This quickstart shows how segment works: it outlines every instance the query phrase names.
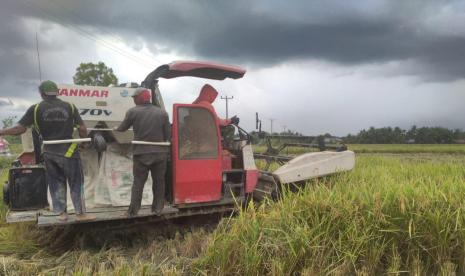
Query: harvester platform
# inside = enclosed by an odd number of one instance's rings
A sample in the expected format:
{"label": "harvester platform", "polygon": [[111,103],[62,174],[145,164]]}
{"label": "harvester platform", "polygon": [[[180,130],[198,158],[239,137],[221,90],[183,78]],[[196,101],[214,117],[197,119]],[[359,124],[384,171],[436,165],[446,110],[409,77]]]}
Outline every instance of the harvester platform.
{"label": "harvester platform", "polygon": [[[99,221],[105,221],[122,220],[136,218],[151,217],[156,216],[151,211],[151,206],[143,206],[137,215],[133,217],[127,217],[127,207],[98,208],[90,210],[86,213],[93,215],[97,218],[95,220],[83,221],[78,221],[75,214],[69,214],[68,220],[62,221],[58,219],[59,216],[52,212],[48,211],[43,213],[38,216],[37,221],[37,225],[40,227],[66,225]],[[161,218],[167,215],[172,214],[179,212],[177,208],[166,206],[165,207],[162,212],[159,216]]]}
{"label": "harvester platform", "polygon": [[75,214],[71,212],[67,221],[62,221],[58,219],[58,215],[48,210],[12,211],[8,212],[6,219],[7,223],[30,222],[37,222],[37,227],[51,227],[78,224],[86,224],[99,222],[124,221],[140,220],[149,221],[160,221],[192,216],[231,212],[245,199],[241,198],[231,198],[205,204],[192,204],[185,206],[177,206],[175,207],[166,205],[160,215],[156,215],[151,212],[151,206],[142,206],[138,214],[132,217],[127,216],[127,206],[115,207],[99,207],[88,209],[87,213],[96,217],[96,220],[84,221],[76,220]]}

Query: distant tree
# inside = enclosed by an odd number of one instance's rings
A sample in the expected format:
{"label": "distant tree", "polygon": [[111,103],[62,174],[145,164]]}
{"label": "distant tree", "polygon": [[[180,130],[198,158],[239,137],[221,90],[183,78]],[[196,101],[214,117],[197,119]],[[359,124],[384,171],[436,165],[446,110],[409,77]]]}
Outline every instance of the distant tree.
{"label": "distant tree", "polygon": [[417,134],[417,129],[416,125],[413,125],[406,133],[406,138],[410,140],[411,139],[415,139],[415,138]]}
{"label": "distant tree", "polygon": [[16,121],[16,116],[9,116],[9,117],[2,119],[3,129],[8,128],[13,126],[15,119]]}
{"label": "distant tree", "polygon": [[346,144],[353,144],[358,143],[358,139],[356,138],[359,138],[355,135],[349,134],[345,137],[343,137],[343,142]]}
{"label": "distant tree", "polygon": [[416,126],[412,126],[408,131],[403,130],[398,127],[391,127],[377,128],[371,127],[367,130],[363,129],[356,135],[348,135],[343,139],[347,143],[374,144],[410,143],[427,144],[442,144],[453,143],[464,138],[465,137],[465,133],[458,129],[453,130],[441,127],[425,127],[417,128]]}
{"label": "distant tree", "polygon": [[454,140],[463,140],[465,137],[464,132],[463,132],[459,129],[455,129],[453,135]]}
{"label": "distant tree", "polygon": [[102,62],[98,62],[97,64],[91,63],[81,63],[77,69],[76,67],[76,72],[73,78],[75,84],[80,85],[105,86],[109,86],[111,84],[116,85],[118,84],[118,80],[114,73],[112,69],[108,67]]}
{"label": "distant tree", "polygon": [[416,137],[415,138],[415,142],[421,144],[423,144],[452,143],[454,139],[454,131],[450,130],[446,128],[438,127],[421,127],[423,128],[418,128]]}
{"label": "distant tree", "polygon": [[[2,127],[3,129],[8,128],[13,126],[15,122],[17,117],[15,116],[8,116],[8,117],[1,120],[3,125]],[[17,144],[21,142],[20,137],[18,136],[6,136],[5,139],[11,144]]]}
{"label": "distant tree", "polygon": [[294,136],[302,136],[302,134],[296,131],[295,132],[289,129],[285,130],[287,131],[283,131],[279,133],[272,133],[275,134],[279,135]]}
{"label": "distant tree", "polygon": [[262,131],[260,134],[259,132],[254,130],[254,131],[249,132],[249,134],[251,138],[253,144],[259,144],[263,143],[265,137],[269,135],[269,133],[265,131]]}

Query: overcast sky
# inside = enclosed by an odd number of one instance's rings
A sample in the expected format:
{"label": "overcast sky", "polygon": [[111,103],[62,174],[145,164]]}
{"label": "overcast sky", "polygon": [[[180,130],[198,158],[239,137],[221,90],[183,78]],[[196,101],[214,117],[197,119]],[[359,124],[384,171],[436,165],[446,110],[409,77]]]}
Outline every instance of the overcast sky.
{"label": "overcast sky", "polygon": [[[40,100],[37,91],[39,81],[36,47],[36,32],[38,36],[43,79],[51,79],[60,83],[71,83],[78,63],[102,61],[114,70],[120,82],[140,81],[157,66],[176,60],[205,60],[238,65],[248,70],[244,78],[237,80],[215,81],[183,78],[159,81],[165,104],[193,102],[203,84],[209,83],[218,89],[221,95],[235,96],[230,103],[230,114],[238,114],[245,129],[253,130],[256,111],[260,113],[267,131],[270,127],[270,119],[274,119],[273,130],[289,129],[311,135],[329,132],[335,135],[345,135],[372,126],[440,126],[465,129],[465,1],[423,0],[376,1],[372,0],[350,1],[329,0],[313,1],[206,1],[142,1],[0,0],[0,118],[10,115],[21,116],[27,106]],[[218,99],[215,105],[219,114],[224,116],[224,101]],[[13,106],[5,99],[12,99]]]}

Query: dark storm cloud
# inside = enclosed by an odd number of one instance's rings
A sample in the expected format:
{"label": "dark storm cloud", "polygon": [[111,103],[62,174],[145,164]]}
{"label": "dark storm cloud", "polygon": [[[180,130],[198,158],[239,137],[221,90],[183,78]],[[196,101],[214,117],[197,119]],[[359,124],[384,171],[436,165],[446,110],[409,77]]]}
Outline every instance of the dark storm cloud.
{"label": "dark storm cloud", "polygon": [[[265,116],[276,118],[276,124],[310,134],[329,132],[341,135],[371,126],[440,125],[463,128],[460,118],[465,116],[462,105],[465,74],[465,1],[410,0],[386,1],[365,0],[351,1],[329,0],[314,1],[242,0],[235,1],[181,0],[174,1],[84,0],[0,0],[0,96],[12,98],[14,106],[0,106],[0,119],[9,116],[20,116],[29,105],[40,98],[37,92],[38,79],[35,33],[39,33],[43,78],[66,83],[71,82],[75,67],[81,62],[95,62],[101,59],[126,78],[129,71],[141,65],[102,46],[97,40],[115,41],[121,39],[136,51],[146,47],[162,59],[174,57],[211,60],[241,65],[248,69],[247,79],[232,86],[230,82],[219,88],[236,95],[230,110],[241,116],[241,123],[252,128],[256,111]],[[183,94],[170,93],[183,100],[193,95],[189,91],[194,86],[190,83],[180,90]],[[219,113],[223,114],[223,102],[216,102]],[[149,67],[160,62],[151,59]],[[293,110],[280,113],[275,110]]]}
{"label": "dark storm cloud", "polygon": [[[16,2],[10,1],[5,1],[1,3],[0,14],[0,82],[2,83],[0,91],[0,96],[5,96],[30,99],[37,95],[38,70],[35,40],[35,32],[30,31],[24,21],[24,16],[32,17],[35,13],[22,4],[21,1]],[[43,41],[44,51],[50,51],[56,49],[54,45]]]}
{"label": "dark storm cloud", "polygon": [[[59,64],[70,60],[64,54],[73,43],[69,43],[69,39],[65,39],[61,36],[56,38],[53,33],[55,22],[46,18],[47,13],[32,2],[28,1],[17,1],[7,0],[1,2],[0,11],[0,82],[2,83],[0,91],[0,96],[6,96],[16,98],[22,98],[31,101],[35,101],[39,99],[37,89],[39,81],[38,58],[36,48],[36,33],[39,33],[42,79],[53,79],[59,81],[70,79],[70,72],[64,68],[63,64]],[[91,52],[95,51],[91,47],[84,51]],[[74,67],[80,60],[73,63]],[[60,67],[60,71],[55,69]]]}
{"label": "dark storm cloud", "polygon": [[2,3],[2,7],[0,10],[0,57],[0,79],[4,80],[13,76],[20,78],[30,78],[33,73],[30,62],[32,56],[30,51],[33,47],[32,40],[26,37],[25,26],[18,16],[14,15],[19,13],[18,7],[9,3],[11,2]]}
{"label": "dark storm cloud", "polygon": [[430,41],[419,47],[421,55],[417,56],[418,63],[427,65],[427,66],[418,68],[418,74],[421,74],[425,77],[430,79],[447,80],[461,79],[465,78],[465,54],[465,36],[463,37],[450,37],[442,39],[443,40]]}
{"label": "dark storm cloud", "polygon": [[[171,51],[185,55],[259,67],[302,61],[310,59],[327,61],[346,66],[375,63],[380,64],[391,61],[408,61],[415,66],[396,71],[397,74],[415,75],[427,81],[448,81],[465,78],[465,33],[461,24],[447,26],[448,21],[463,21],[465,6],[462,1],[330,1],[154,1],[106,1],[8,0],[2,2],[0,12],[0,64],[0,79],[13,75],[26,79],[38,75],[34,58],[34,40],[21,18],[37,18],[46,22],[53,22],[68,28],[83,28],[93,34],[120,36],[136,50],[143,43],[156,54],[160,51]],[[44,51],[62,47],[63,42],[40,45]],[[440,27],[433,19],[446,24]]]}
{"label": "dark storm cloud", "polygon": [[437,27],[431,18],[443,22],[456,19],[463,21],[464,5],[459,1],[352,1],[346,3],[341,1],[294,1],[283,4],[279,1],[165,1],[66,1],[46,0],[33,2],[30,6],[36,6],[36,14],[31,7],[27,14],[66,25],[85,26],[103,34],[110,32],[123,37],[129,44],[134,43],[136,37],[142,37],[149,48],[157,55],[155,44],[168,46],[173,51],[208,59],[213,59],[251,65],[264,66],[308,59],[317,59],[350,66],[361,64],[408,60],[417,66],[408,72],[397,72],[416,75],[425,80],[438,81],[447,81],[464,78],[465,74],[465,33],[456,26]]}

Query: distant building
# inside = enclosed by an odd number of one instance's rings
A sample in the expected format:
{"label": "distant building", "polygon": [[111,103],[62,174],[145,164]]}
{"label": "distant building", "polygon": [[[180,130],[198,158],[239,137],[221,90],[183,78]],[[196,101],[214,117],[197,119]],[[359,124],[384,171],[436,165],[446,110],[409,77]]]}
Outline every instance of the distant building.
{"label": "distant building", "polygon": [[415,139],[409,139],[405,142],[408,144],[415,144]]}
{"label": "distant building", "polygon": [[341,143],[343,142],[341,138],[337,137],[326,137],[325,139],[324,137],[324,142],[327,144],[332,144]]}
{"label": "distant building", "polygon": [[9,144],[4,138],[0,137],[0,156],[7,156],[11,155],[9,148]]}

